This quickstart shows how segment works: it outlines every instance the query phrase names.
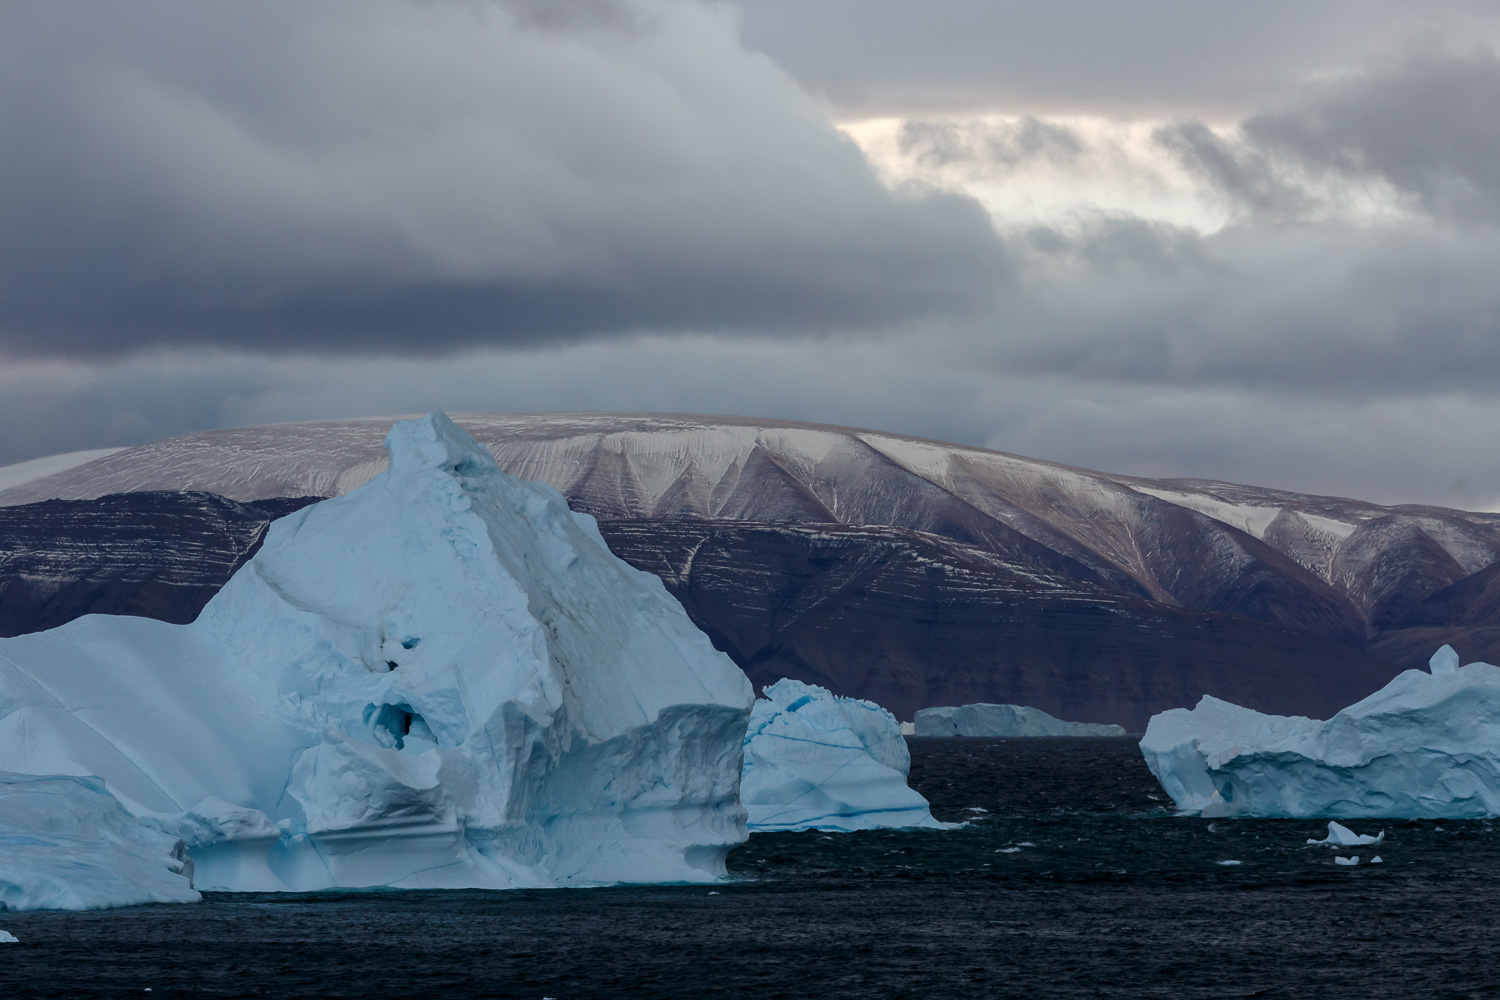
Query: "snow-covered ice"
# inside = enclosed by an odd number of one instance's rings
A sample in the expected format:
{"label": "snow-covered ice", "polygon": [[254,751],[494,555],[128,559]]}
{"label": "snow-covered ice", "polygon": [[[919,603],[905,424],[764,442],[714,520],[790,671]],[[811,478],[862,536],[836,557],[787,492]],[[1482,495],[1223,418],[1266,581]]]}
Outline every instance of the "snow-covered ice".
{"label": "snow-covered ice", "polygon": [[989,737],[1124,736],[1126,731],[1121,726],[1071,722],[1058,719],[1036,708],[1015,705],[979,703],[955,707],[935,707],[919,710],[914,717],[914,735],[930,737]]}
{"label": "snow-covered ice", "polygon": [[1377,835],[1364,835],[1358,834],[1335,821],[1330,821],[1328,825],[1328,835],[1323,839],[1307,839],[1307,845],[1350,846],[1361,846],[1383,843],[1384,829]]}
{"label": "snow-covered ice", "polygon": [[1383,863],[1382,856],[1377,855],[1370,858],[1369,864],[1379,864]]}
{"label": "snow-covered ice", "polygon": [[[396,424],[387,438],[389,469],[361,488],[274,522],[263,546],[189,626],[96,614],[47,632],[0,640],[0,769],[30,775],[92,776],[142,828],[186,844],[198,889],[313,890],[331,887],[501,887],[710,880],[722,874],[725,853],[746,836],[738,793],[743,739],[754,693],[742,672],[710,644],[656,577],[633,569],[609,553],[591,517],[572,513],[554,488],[505,476],[482,446],[440,413]],[[0,875],[13,882],[33,877],[0,852]],[[93,873],[81,871],[74,891],[95,892]]]}
{"label": "snow-covered ice", "polygon": [[741,791],[751,830],[818,830],[848,831],[882,828],[945,827],[931,817],[927,800],[906,785],[911,760],[896,718],[873,702],[836,696],[820,687],[785,678],[764,689],[764,697],[755,702],[746,738]]}
{"label": "snow-covered ice", "polygon": [[1140,746],[1148,765],[1182,812],[1213,816],[1368,818],[1479,818],[1500,815],[1500,668],[1480,662],[1458,667],[1456,654],[1446,646],[1431,658],[1431,671],[1406,670],[1380,690],[1323,722],[1301,717],[1269,716],[1205,696],[1193,710],[1176,709],[1153,716]]}
{"label": "snow-covered ice", "polygon": [[1344,866],[1353,866],[1359,864],[1359,856],[1353,856],[1345,857],[1341,856],[1337,856],[1333,858],[1334,864]]}
{"label": "snow-covered ice", "polygon": [[19,939],[9,932],[8,931],[0,930],[0,944],[7,943],[19,943]]}
{"label": "snow-covered ice", "polygon": [[1238,866],[1242,865],[1242,861],[1238,860],[1223,860],[1216,863],[1221,866]]}
{"label": "snow-covered ice", "polygon": [[190,902],[200,899],[190,882],[191,868],[184,854],[182,841],[130,816],[96,778],[27,775],[0,772],[0,910],[68,909],[87,910],[156,902]]}

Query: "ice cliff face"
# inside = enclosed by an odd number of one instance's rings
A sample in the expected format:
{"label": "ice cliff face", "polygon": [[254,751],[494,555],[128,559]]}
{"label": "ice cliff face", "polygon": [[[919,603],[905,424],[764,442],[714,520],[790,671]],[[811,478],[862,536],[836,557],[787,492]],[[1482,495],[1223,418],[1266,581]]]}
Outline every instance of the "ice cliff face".
{"label": "ice cliff face", "polygon": [[756,701],[746,737],[741,791],[752,831],[818,830],[847,831],[883,828],[944,827],[931,817],[926,799],[906,785],[911,760],[896,718],[873,702],[835,696],[823,688],[784,678],[765,689],[763,698]]}
{"label": "ice cliff face", "polygon": [[128,813],[186,842],[199,888],[303,891],[335,886],[502,887],[710,879],[722,873],[725,853],[746,836],[738,793],[742,740],[754,695],[746,678],[693,624],[657,579],[611,556],[590,517],[572,513],[556,490],[501,474],[488,451],[440,414],[398,423],[388,436],[389,470],[352,493],[305,508],[272,524],[262,547],[189,626],[92,615],[53,630],[0,641],[0,769],[35,775],[98,775]]}
{"label": "ice cliff face", "polygon": [[63,909],[86,910],[159,902],[193,902],[200,898],[190,883],[192,869],[179,838],[142,824],[123,810],[98,779],[0,773],[0,910]]}
{"label": "ice cliff face", "polygon": [[1430,672],[1404,671],[1384,688],[1322,722],[1300,717],[1267,716],[1206,696],[1194,710],[1176,709],[1154,716],[1141,743],[1146,762],[1181,811],[1209,816],[1358,818],[1362,817],[1475,818],[1500,815],[1500,668],[1479,662],[1459,667],[1457,654],[1446,645],[1432,659]]}
{"label": "ice cliff face", "polygon": [[1123,736],[1126,732],[1122,726],[1071,722],[1061,720],[1032,707],[1014,705],[972,704],[955,707],[936,707],[919,710],[914,716],[914,734],[918,736],[939,737],[990,737]]}

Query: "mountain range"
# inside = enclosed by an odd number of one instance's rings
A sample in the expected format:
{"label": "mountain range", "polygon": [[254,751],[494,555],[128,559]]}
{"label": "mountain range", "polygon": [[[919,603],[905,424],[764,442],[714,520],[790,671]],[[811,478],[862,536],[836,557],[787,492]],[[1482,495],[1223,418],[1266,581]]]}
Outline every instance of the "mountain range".
{"label": "mountain range", "polygon": [[[556,486],[574,509],[592,514],[616,555],[659,576],[702,629],[761,685],[787,675],[875,700],[907,719],[920,707],[983,701],[1028,704],[1068,720],[1118,723],[1138,732],[1152,713],[1212,694],[1264,711],[1327,717],[1449,641],[1467,661],[1500,655],[1500,515],[1426,506],[1390,506],[1205,480],[1160,480],[1096,472],[994,451],[879,432],[783,421],[663,414],[461,414],[454,418],[490,448],[502,470]],[[33,463],[36,475],[0,474],[0,628],[13,635],[94,610],[187,621],[255,546],[265,521],[296,505],[351,490],[384,469],[383,436],[395,417],[301,423],[183,435],[120,451]]]}

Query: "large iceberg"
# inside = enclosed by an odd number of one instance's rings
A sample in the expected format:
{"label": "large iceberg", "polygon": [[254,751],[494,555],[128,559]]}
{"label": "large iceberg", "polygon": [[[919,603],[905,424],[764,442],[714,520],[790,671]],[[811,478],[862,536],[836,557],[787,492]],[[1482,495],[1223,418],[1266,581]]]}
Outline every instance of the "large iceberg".
{"label": "large iceberg", "polygon": [[1211,816],[1357,818],[1476,818],[1500,815],[1500,668],[1482,662],[1459,667],[1456,653],[1446,646],[1432,658],[1431,671],[1406,670],[1384,688],[1326,720],[1265,715],[1205,696],[1194,710],[1176,709],[1154,716],[1140,745],[1147,764],[1182,812]]}
{"label": "large iceberg", "polygon": [[911,759],[896,718],[873,702],[834,695],[824,688],[784,678],[764,689],[764,697],[755,702],[745,742],[741,793],[752,831],[820,830],[844,832],[882,828],[946,828],[931,816],[927,800],[907,785]]}
{"label": "large iceberg", "polygon": [[978,703],[955,707],[935,707],[919,710],[914,716],[914,735],[928,737],[1101,737],[1126,735],[1123,726],[1072,722],[1058,719],[1036,708],[1015,705]]}
{"label": "large iceberg", "polygon": [[[726,852],[747,836],[738,793],[743,739],[754,694],[745,675],[698,630],[656,577],[633,569],[609,553],[592,518],[572,513],[557,490],[502,474],[487,451],[440,413],[396,424],[387,439],[390,470],[353,492],[303,509],[272,524],[263,546],[190,625],[92,615],[47,632],[0,640],[0,770],[29,775],[95,776],[103,782],[79,786],[111,797],[163,843],[184,842],[198,889],[313,890],[334,887],[509,887],[708,880],[723,874]],[[10,839],[0,831],[0,879],[25,881]],[[0,790],[0,814],[12,811],[12,795]]]}

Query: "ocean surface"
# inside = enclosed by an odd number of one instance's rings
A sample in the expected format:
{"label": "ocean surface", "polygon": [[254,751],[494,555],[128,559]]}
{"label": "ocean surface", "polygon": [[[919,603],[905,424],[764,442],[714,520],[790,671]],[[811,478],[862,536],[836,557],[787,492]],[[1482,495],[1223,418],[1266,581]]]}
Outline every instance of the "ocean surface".
{"label": "ocean surface", "polygon": [[[932,801],[936,816],[968,825],[948,832],[755,835],[729,858],[732,880],[720,885],[505,892],[376,892],[299,895],[210,894],[199,905],[139,907],[105,912],[0,914],[0,925],[22,943],[0,946],[0,997],[595,997],[1002,997],[1333,997],[1500,997],[1500,831],[1490,822],[1352,822],[1356,832],[1386,832],[1379,847],[1332,849],[1304,843],[1327,833],[1316,821],[1209,821],[1174,816],[1131,739],[912,740],[912,784]],[[1356,855],[1359,865],[1337,866],[1333,857]]]}

